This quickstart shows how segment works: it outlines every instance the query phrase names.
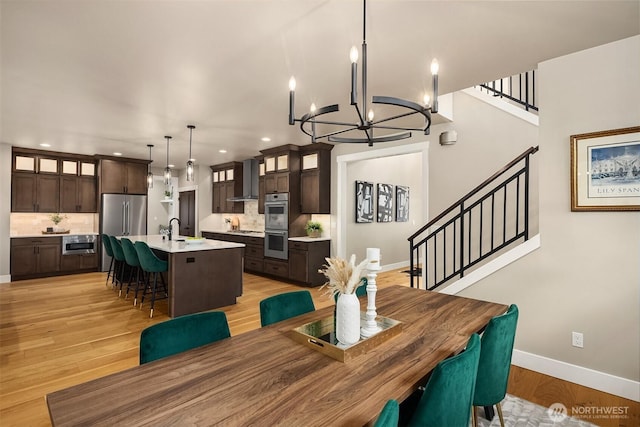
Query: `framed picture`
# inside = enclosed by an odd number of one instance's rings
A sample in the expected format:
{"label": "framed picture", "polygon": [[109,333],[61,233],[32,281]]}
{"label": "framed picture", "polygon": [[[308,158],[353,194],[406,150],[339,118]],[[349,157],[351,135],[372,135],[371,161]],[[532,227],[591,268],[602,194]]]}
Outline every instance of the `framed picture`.
{"label": "framed picture", "polygon": [[396,222],[407,222],[409,218],[409,187],[397,185],[396,188]]}
{"label": "framed picture", "polygon": [[362,181],[355,181],[356,219],[355,217],[356,223],[369,223],[373,222],[373,183]]}
{"label": "framed picture", "polygon": [[571,211],[635,211],[640,210],[640,126],[628,128],[618,129],[575,135],[571,135]]}
{"label": "framed picture", "polygon": [[377,184],[377,222],[389,222],[393,221],[393,185],[387,184]]}

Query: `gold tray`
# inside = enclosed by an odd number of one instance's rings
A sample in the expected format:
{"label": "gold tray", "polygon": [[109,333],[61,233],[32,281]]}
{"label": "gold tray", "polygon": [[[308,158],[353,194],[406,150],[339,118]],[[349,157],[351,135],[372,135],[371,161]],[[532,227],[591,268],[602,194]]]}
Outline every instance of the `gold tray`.
{"label": "gold tray", "polygon": [[[381,331],[369,338],[365,338],[361,337],[360,341],[349,346],[345,346],[339,343],[335,337],[335,327],[334,316],[332,316],[302,325],[302,326],[292,329],[288,334],[290,338],[297,342],[335,359],[342,362],[347,362],[365,353],[391,338],[399,334],[402,330],[402,322],[381,316],[376,316],[376,322]],[[366,320],[366,313],[361,311],[361,326]]]}
{"label": "gold tray", "polygon": [[42,233],[43,235],[50,234],[69,234],[70,232],[70,230],[60,231],[44,231],[43,229]]}

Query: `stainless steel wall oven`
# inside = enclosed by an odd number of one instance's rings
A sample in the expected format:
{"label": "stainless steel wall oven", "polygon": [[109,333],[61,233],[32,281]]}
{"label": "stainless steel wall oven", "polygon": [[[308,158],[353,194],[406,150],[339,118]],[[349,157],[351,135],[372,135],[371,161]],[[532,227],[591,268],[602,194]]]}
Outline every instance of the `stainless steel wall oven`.
{"label": "stainless steel wall oven", "polygon": [[288,259],[288,222],[289,208],[288,193],[277,193],[275,194],[267,194],[265,198],[265,235],[264,256],[281,259]]}

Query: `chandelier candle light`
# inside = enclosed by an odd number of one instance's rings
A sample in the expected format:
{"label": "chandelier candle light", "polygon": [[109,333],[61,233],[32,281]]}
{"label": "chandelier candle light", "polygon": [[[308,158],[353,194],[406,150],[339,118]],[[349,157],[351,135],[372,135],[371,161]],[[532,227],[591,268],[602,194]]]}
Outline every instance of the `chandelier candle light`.
{"label": "chandelier candle light", "polygon": [[366,267],[367,272],[367,284],[366,288],[367,294],[367,303],[366,320],[360,331],[361,337],[366,338],[370,337],[381,331],[381,329],[375,320],[377,316],[375,301],[377,289],[376,282],[377,272],[381,270],[380,257],[380,248],[367,248],[366,250],[368,263]]}
{"label": "chandelier candle light", "polygon": [[[385,96],[372,96],[372,104],[385,104],[405,108],[411,111],[393,116],[379,119],[374,121],[374,113],[372,109],[367,110],[368,103],[367,94],[367,61],[366,28],[366,0],[364,0],[362,56],[362,108],[358,105],[357,96],[357,73],[358,51],[356,47],[352,47],[350,52],[351,66],[351,85],[350,104],[354,106],[358,117],[358,123],[351,123],[323,120],[318,120],[318,116],[339,111],[339,105],[335,104],[319,108],[312,104],[310,112],[297,119],[294,112],[296,80],[292,76],[289,82],[289,124],[293,125],[299,121],[301,131],[311,137],[312,144],[325,137],[329,142],[356,143],[367,143],[370,147],[376,142],[386,142],[404,139],[412,137],[411,131],[422,131],[425,135],[429,134],[431,123],[431,114],[438,112],[438,76],[439,66],[437,60],[432,61],[431,66],[433,93],[433,105],[429,105],[430,96],[426,93],[423,99],[424,105],[398,98]],[[389,125],[389,122],[415,114],[421,114],[425,121],[425,128],[415,128]],[[316,135],[316,124],[331,125],[342,128],[338,130],[331,130],[327,133]],[[355,130],[364,131],[364,138],[357,138],[339,136]],[[374,129],[383,129],[402,132],[380,136],[374,136]],[[305,125],[311,123],[311,128]]]}
{"label": "chandelier candle light", "polygon": [[187,125],[187,129],[188,128],[190,133],[189,144],[189,156],[186,167],[186,180],[189,181],[193,181],[194,179],[194,164],[191,151],[192,141],[192,132],[195,127],[194,125]]}
{"label": "chandelier candle light", "polygon": [[170,136],[165,136],[164,138],[166,139],[167,143],[167,148],[166,167],[164,173],[164,181],[165,185],[170,185],[172,176],[171,174],[171,170],[169,166],[169,140],[173,138]]}

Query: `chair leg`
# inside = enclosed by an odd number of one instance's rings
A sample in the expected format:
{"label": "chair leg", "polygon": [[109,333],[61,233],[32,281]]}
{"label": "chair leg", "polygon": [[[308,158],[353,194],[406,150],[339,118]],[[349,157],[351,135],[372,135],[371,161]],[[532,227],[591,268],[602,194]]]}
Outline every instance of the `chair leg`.
{"label": "chair leg", "polygon": [[156,273],[154,277],[154,281],[153,285],[151,303],[150,312],[150,316],[148,317],[152,318],[153,317],[155,298],[156,298],[157,284],[157,274],[159,273]]}
{"label": "chair leg", "polygon": [[472,419],[472,427],[477,427],[477,408],[476,406],[472,406],[472,415],[471,413]]}
{"label": "chair leg", "polygon": [[499,416],[501,427],[504,427],[505,424],[504,423],[503,415],[500,402],[499,401],[496,405],[497,411]]}
{"label": "chair leg", "polygon": [[112,256],[111,258],[109,267],[108,272],[105,283],[105,286],[108,287],[109,278],[112,277],[113,273],[113,267],[114,259]]}
{"label": "chair leg", "polygon": [[[147,286],[148,280],[149,282],[150,273],[143,271],[143,278],[142,282],[143,288],[143,293]],[[134,305],[134,308],[137,304],[138,294],[141,282],[136,283],[136,284],[133,307]]]}

